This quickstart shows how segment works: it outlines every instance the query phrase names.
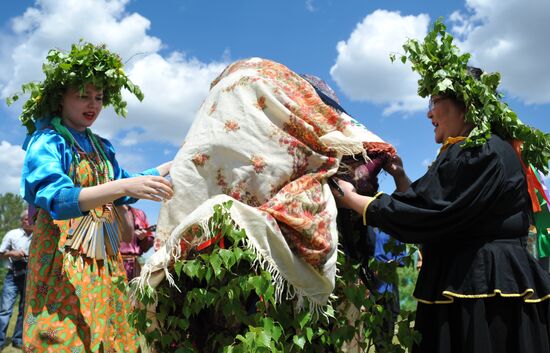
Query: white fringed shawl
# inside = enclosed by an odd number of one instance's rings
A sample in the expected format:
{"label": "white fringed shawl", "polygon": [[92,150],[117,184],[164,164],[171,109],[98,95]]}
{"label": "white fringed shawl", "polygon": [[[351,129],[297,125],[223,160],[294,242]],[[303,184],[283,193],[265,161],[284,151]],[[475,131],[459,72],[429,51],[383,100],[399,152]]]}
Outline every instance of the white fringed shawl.
{"label": "white fringed shawl", "polygon": [[[248,245],[258,256],[258,265],[273,274],[277,300],[297,296],[300,302],[304,295],[315,306],[325,305],[335,286],[337,244],[336,205],[325,179],[337,171],[341,157],[347,155],[365,154],[363,142],[381,142],[379,138],[345,114],[340,114],[323,103],[309,83],[283,65],[267,60],[254,58],[233,63],[212,83],[211,90],[197,114],[183,145],[175,158],[170,173],[175,193],[174,197],[161,207],[156,236],[166,240],[164,247],[150,258],[143,268],[141,277],[136,280],[142,290],[148,285],[155,286],[165,277],[171,281],[168,269],[171,262],[185,255],[180,249],[181,236],[195,225],[203,225],[213,213],[213,206],[232,199],[231,215],[236,224],[247,232]],[[188,239],[186,241],[196,245],[206,239]]]}

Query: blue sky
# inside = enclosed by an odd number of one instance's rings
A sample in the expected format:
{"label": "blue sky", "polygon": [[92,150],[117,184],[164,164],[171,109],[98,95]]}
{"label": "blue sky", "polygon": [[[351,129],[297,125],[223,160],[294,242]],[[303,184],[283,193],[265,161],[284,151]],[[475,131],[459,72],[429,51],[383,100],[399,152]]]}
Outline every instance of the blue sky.
{"label": "blue sky", "polygon": [[[145,94],[143,103],[128,97],[129,111],[127,119],[117,118],[110,109],[104,110],[93,131],[110,139],[115,146],[120,163],[129,171],[139,171],[173,158],[210,84],[227,64],[238,59],[257,56],[279,61],[298,73],[310,73],[323,78],[335,89],[345,109],[374,132],[397,148],[412,180],[420,177],[439,149],[433,139],[433,128],[426,117],[426,101],[416,97],[416,76],[402,63],[390,63],[389,53],[399,53],[406,38],[423,38],[432,22],[441,15],[462,49],[472,53],[472,63],[489,71],[500,71],[503,78],[501,86],[505,99],[525,123],[550,132],[550,29],[550,0],[479,0],[457,1],[411,0],[284,0],[272,1],[250,0],[216,1],[194,0],[19,0],[0,2],[0,98],[16,92],[23,82],[42,79],[41,66],[48,50],[54,47],[66,49],[81,38],[91,42],[105,43],[127,61],[127,71],[134,82],[140,85]],[[7,107],[3,101],[0,105],[0,169],[4,172],[0,192],[18,192],[19,176],[24,155],[21,146],[25,132],[18,120],[20,105]],[[136,205],[146,210],[152,223],[156,221],[159,204],[141,201]],[[389,193],[394,189],[389,176],[380,175],[382,188]]]}

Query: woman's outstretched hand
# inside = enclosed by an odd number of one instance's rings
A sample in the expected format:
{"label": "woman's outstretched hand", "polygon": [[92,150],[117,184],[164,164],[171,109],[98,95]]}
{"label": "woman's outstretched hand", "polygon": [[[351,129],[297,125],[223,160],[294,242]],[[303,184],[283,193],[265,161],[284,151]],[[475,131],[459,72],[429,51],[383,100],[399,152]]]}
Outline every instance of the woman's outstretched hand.
{"label": "woman's outstretched hand", "polygon": [[162,176],[140,176],[136,177],[119,180],[123,185],[124,194],[133,198],[144,199],[155,201],[162,201],[171,199],[173,195],[173,191],[171,182]]}
{"label": "woman's outstretched hand", "polygon": [[173,195],[172,185],[169,180],[161,176],[140,176],[136,177],[120,179],[94,186],[82,188],[78,200],[80,210],[84,212],[108,203],[125,196],[141,199],[145,199],[155,201],[161,201],[171,199]]}

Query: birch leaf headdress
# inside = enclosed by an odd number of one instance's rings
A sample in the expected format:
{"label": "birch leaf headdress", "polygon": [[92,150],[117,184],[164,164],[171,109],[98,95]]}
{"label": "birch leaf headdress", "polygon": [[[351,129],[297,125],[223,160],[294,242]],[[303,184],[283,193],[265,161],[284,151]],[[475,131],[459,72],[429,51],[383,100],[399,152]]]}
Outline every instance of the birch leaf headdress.
{"label": "birch leaf headdress", "polygon": [[87,84],[92,84],[103,91],[103,106],[112,105],[117,115],[126,116],[127,112],[126,108],[127,104],[122,98],[121,91],[123,87],[133,94],[141,101],[144,97],[139,87],[133,84],[124,72],[121,58],[116,54],[109,51],[105,45],[96,45],[82,41],[71,46],[71,51],[67,53],[57,49],[51,49],[42,68],[45,75],[44,82],[30,82],[22,85],[21,92],[7,98],[8,106],[19,99],[20,95],[30,93],[28,100],[24,103],[20,117],[21,122],[27,129],[28,134],[32,134],[36,130],[35,123],[45,118],[51,118],[59,112],[59,106],[63,92],[69,87],[77,87],[83,92]]}
{"label": "birch leaf headdress", "polygon": [[[433,28],[421,42],[413,39],[407,40],[403,46],[405,53],[400,58],[403,63],[410,62],[413,70],[419,73],[421,77],[418,81],[418,94],[422,97],[437,95],[452,95],[465,104],[466,110],[466,121],[472,123],[474,127],[463,146],[465,148],[482,145],[486,142],[492,132],[505,139],[521,141],[523,146],[521,157],[526,166],[530,164],[546,174],[550,157],[550,135],[522,123],[516,114],[501,100],[503,96],[497,90],[500,80],[500,73],[482,73],[480,78],[476,79],[471,73],[468,64],[470,53],[460,54],[458,47],[453,44],[453,36],[446,32],[446,27],[439,18],[434,24]],[[395,54],[390,58],[395,61]]]}

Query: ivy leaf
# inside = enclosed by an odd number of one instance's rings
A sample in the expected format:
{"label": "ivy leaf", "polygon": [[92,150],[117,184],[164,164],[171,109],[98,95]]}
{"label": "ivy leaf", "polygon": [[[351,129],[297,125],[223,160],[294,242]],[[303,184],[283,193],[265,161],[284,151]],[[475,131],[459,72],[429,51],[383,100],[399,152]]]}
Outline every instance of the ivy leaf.
{"label": "ivy leaf", "polygon": [[180,276],[183,265],[183,262],[179,261],[174,264],[174,269],[178,277]]}
{"label": "ivy leaf", "polygon": [[278,341],[281,336],[282,332],[282,331],[278,324],[277,324],[271,319],[267,317],[263,319],[264,323],[264,329],[265,331],[270,333],[273,340]]}
{"label": "ivy leaf", "polygon": [[305,330],[306,334],[307,341],[311,343],[312,342],[313,334],[313,329],[311,327],[307,327]]}
{"label": "ivy leaf", "polygon": [[192,278],[194,278],[198,277],[199,271],[202,267],[200,263],[196,260],[189,260],[181,263],[183,264],[182,268],[183,270],[186,275]]}
{"label": "ivy leaf", "polygon": [[305,338],[300,336],[295,335],[293,338],[293,342],[301,349],[303,349],[306,342]]}
{"label": "ivy leaf", "polygon": [[219,251],[219,255],[223,262],[224,267],[229,270],[232,268],[236,261],[235,256],[233,252],[227,249],[220,249]]}
{"label": "ivy leaf", "polygon": [[261,330],[260,328],[257,333],[257,338],[259,338],[255,340],[257,346],[260,347],[269,347],[270,345],[271,338],[267,331]]}
{"label": "ivy leaf", "polygon": [[301,329],[303,329],[305,325],[309,322],[311,318],[311,314],[308,312],[303,312],[299,314],[299,325]]}
{"label": "ivy leaf", "polygon": [[326,310],[325,314],[329,317],[330,317],[334,318],[335,316],[334,307],[333,309],[332,305],[328,304]]}
{"label": "ivy leaf", "polygon": [[216,255],[214,255],[210,257],[210,264],[212,267],[214,271],[214,275],[217,277],[220,275],[221,271],[221,269],[222,261],[220,257]]}

